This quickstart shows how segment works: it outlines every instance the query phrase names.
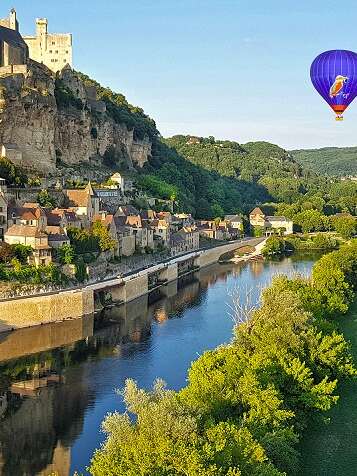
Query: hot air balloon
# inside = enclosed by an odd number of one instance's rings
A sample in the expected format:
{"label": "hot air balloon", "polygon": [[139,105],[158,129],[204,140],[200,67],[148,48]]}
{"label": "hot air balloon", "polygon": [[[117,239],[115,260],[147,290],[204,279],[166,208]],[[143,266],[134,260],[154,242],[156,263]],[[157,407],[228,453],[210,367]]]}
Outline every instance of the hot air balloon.
{"label": "hot air balloon", "polygon": [[357,54],[351,51],[343,50],[331,50],[323,53],[316,57],[311,66],[310,73],[311,80],[315,88],[336,114],[336,120],[343,120],[343,113],[355,98],[357,94]]}

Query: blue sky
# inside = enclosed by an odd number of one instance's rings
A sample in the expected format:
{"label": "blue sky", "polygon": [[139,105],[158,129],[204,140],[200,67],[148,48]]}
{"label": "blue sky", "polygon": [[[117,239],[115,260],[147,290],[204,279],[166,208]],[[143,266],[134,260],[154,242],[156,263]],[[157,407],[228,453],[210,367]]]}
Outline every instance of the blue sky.
{"label": "blue sky", "polygon": [[17,9],[21,32],[25,34],[34,33],[34,17],[48,17],[51,32],[72,32],[74,41],[74,66],[116,91],[124,93],[130,102],[141,107],[154,118],[161,133],[166,136],[180,133],[236,140],[243,143],[252,140],[267,140],[288,148],[357,145],[357,99],[346,112],[344,122],[336,123],[332,112],[311,86],[308,70],[312,61],[320,52],[330,49],[346,49],[357,50],[357,6],[354,0],[346,0],[340,4],[327,0],[259,0],[255,2],[236,0],[125,0],[62,0],[58,2],[50,0],[1,0],[1,16],[5,16],[12,5]]}

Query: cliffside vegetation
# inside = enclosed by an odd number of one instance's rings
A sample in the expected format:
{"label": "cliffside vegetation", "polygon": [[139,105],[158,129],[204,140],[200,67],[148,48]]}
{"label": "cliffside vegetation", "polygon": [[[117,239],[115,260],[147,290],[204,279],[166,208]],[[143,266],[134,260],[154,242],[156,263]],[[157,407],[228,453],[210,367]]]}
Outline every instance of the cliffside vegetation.
{"label": "cliffside vegetation", "polygon": [[154,120],[144,113],[143,109],[139,107],[131,105],[126,99],[124,95],[119,93],[113,92],[110,88],[104,87],[88,76],[80,72],[76,72],[85,85],[90,86],[95,86],[97,90],[97,98],[105,102],[108,114],[119,124],[125,124],[129,130],[134,130],[134,139],[144,139],[146,135],[152,141],[158,134]]}
{"label": "cliffside vegetation", "polygon": [[107,416],[102,427],[108,436],[105,444],[94,454],[89,471],[93,476],[130,475],[191,475],[290,476],[299,474],[299,455],[297,443],[309,421],[322,415],[337,402],[336,389],[339,381],[357,376],[348,344],[336,330],[337,319],[346,312],[355,295],[357,282],[357,239],[350,244],[321,258],[314,266],[311,279],[279,277],[262,294],[261,307],[250,313],[236,312],[237,325],[231,343],[206,352],[193,363],[189,371],[187,386],[179,392],[167,390],[160,380],[155,383],[153,391],[140,390],[134,381],[128,379],[123,394],[128,413],[115,412]]}
{"label": "cliffside vegetation", "polygon": [[28,182],[28,178],[25,172],[21,168],[14,165],[11,161],[4,157],[0,157],[0,177],[6,180],[8,185],[18,186],[22,186]]}
{"label": "cliffside vegetation", "polygon": [[301,150],[295,150],[290,152],[294,158],[300,165],[317,173],[322,175],[335,176],[357,176],[357,147],[346,147],[342,148],[332,147],[326,147],[328,148]]}

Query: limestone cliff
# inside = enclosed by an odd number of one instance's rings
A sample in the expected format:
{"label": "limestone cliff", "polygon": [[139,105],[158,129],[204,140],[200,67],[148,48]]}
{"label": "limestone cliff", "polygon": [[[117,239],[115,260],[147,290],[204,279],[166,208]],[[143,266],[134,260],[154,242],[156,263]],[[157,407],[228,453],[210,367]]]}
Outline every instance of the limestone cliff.
{"label": "limestone cliff", "polygon": [[0,144],[14,144],[18,154],[12,158],[26,168],[44,174],[50,173],[56,176],[56,165],[70,165],[85,164],[92,160],[98,163],[105,157],[111,157],[111,160],[125,162],[128,167],[135,165],[141,168],[151,154],[151,142],[147,136],[135,139],[135,129],[118,122],[107,112],[105,103],[97,100],[95,88],[86,86],[75,72],[68,67],[56,78],[48,68],[35,62],[30,62],[27,66],[13,67],[11,71],[0,71]]}

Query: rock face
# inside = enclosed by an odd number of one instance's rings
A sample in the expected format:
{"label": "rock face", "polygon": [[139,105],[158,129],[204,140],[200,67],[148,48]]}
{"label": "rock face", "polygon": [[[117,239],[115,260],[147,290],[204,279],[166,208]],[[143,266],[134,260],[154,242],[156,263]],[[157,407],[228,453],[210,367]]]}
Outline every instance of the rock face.
{"label": "rock face", "polygon": [[129,129],[123,124],[116,123],[106,112],[105,103],[97,100],[95,88],[85,86],[78,76],[69,68],[62,71],[60,78],[61,85],[70,96],[71,101],[60,105],[55,95],[55,77],[49,69],[35,62],[31,62],[20,72],[0,72],[0,144],[15,144],[22,153],[21,165],[26,168],[44,174],[56,174],[56,164],[74,165],[87,163],[92,159],[100,160],[109,151],[124,160],[129,168],[135,165],[142,167],[151,153],[151,143],[148,138],[138,141],[134,140],[134,131]]}

